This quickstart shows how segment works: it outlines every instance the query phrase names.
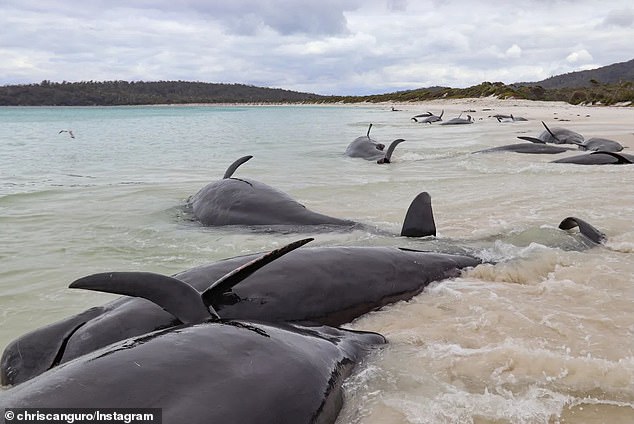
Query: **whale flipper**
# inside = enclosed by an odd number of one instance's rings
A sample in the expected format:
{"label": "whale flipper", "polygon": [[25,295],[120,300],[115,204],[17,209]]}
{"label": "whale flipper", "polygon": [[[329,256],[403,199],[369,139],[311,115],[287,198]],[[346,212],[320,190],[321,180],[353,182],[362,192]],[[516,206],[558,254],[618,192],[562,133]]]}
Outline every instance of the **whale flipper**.
{"label": "whale flipper", "polygon": [[69,288],[76,288],[144,298],[160,306],[166,311],[173,315],[185,324],[201,322],[213,316],[218,318],[218,314],[203,303],[200,293],[189,284],[175,278],[159,274],[146,272],[111,272],[90,275],[79,279],[70,284]]}
{"label": "whale flipper", "polygon": [[384,157],[384,158],[377,160],[377,164],[391,163],[391,157],[397,145],[406,140],[403,139],[395,139],[390,145]]}
{"label": "whale flipper", "polygon": [[595,243],[600,244],[606,240],[606,235],[585,221],[575,217],[567,217],[559,223],[559,228],[564,230],[568,230],[579,226],[580,233]]}
{"label": "whale flipper", "polygon": [[234,286],[261,268],[284,255],[314,240],[313,238],[307,238],[289,244],[277,249],[271,251],[241,266],[226,274],[208,287],[202,294],[202,300],[207,305],[213,305],[215,298],[230,290]]}
{"label": "whale flipper", "polygon": [[415,237],[436,236],[436,230],[431,203],[431,196],[426,192],[422,192],[413,200],[408,210],[402,227],[401,236],[410,237]]}
{"label": "whale flipper", "polygon": [[227,169],[222,179],[226,179],[231,177],[238,167],[249,160],[253,157],[252,155],[248,155],[240,158],[233,162]]}

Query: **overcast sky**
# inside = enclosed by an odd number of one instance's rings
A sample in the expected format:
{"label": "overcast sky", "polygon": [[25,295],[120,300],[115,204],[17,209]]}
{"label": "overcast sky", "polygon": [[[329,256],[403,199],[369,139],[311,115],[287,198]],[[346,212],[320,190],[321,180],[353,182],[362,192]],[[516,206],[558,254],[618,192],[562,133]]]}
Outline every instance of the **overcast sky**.
{"label": "overcast sky", "polygon": [[438,85],[466,88],[484,81],[520,82],[541,80],[553,75],[626,61],[634,58],[634,6],[631,0],[525,0],[519,1],[383,0],[0,0],[0,85],[52,81],[124,80],[133,81],[175,80],[240,83],[325,94],[371,94]]}

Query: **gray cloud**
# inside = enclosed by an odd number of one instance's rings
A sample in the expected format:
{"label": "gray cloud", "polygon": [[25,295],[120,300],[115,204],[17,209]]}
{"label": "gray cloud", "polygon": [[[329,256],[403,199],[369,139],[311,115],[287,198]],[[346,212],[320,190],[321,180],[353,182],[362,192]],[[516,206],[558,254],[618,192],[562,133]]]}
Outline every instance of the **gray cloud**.
{"label": "gray cloud", "polygon": [[434,85],[464,87],[484,81],[535,81],[553,75],[631,59],[631,42],[634,11],[626,0],[604,1],[599,11],[594,1],[554,1],[530,0],[514,5],[499,1],[477,4],[465,1],[349,0],[300,1],[284,0],[213,2],[198,0],[84,0],[80,5],[70,0],[4,0],[4,12],[0,18],[0,84],[38,82],[44,79],[59,81],[102,80],[165,80],[174,79],[216,82],[236,82],[331,94],[368,94]]}

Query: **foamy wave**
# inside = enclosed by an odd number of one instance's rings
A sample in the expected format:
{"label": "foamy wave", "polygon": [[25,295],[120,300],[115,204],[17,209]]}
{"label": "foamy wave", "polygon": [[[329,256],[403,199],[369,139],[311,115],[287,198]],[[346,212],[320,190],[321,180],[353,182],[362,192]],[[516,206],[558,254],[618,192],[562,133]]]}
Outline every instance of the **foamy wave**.
{"label": "foamy wave", "polygon": [[523,248],[497,241],[492,248],[480,252],[479,256],[486,261],[502,261],[495,264],[483,264],[465,272],[465,277],[474,278],[487,281],[516,283],[521,284],[535,283],[544,279],[558,267],[564,261],[558,251],[535,243]]}

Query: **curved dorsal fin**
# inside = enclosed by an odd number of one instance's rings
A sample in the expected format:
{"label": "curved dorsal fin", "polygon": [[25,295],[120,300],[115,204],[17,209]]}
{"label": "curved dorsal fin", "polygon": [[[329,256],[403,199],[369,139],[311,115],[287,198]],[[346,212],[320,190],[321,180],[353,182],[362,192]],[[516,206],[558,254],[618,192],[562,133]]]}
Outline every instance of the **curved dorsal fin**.
{"label": "curved dorsal fin", "polygon": [[215,311],[210,311],[203,301],[199,292],[188,284],[180,280],[160,274],[145,272],[112,272],[95,274],[81,278],[71,283],[69,287],[144,298],[156,304],[186,324],[202,322],[212,316],[219,317]]}
{"label": "curved dorsal fin", "polygon": [[616,152],[600,151],[590,152],[591,156],[593,154],[604,154],[615,157],[618,161],[617,164],[633,164],[634,162],[628,158]]}
{"label": "curved dorsal fin", "polygon": [[366,134],[366,137],[369,138],[370,131],[373,125],[374,124],[370,123]]}
{"label": "curved dorsal fin", "polygon": [[426,192],[422,192],[415,197],[408,210],[402,227],[401,236],[410,237],[415,237],[436,236],[436,230],[431,203],[431,196]]}
{"label": "curved dorsal fin", "polygon": [[222,179],[226,179],[231,177],[238,167],[249,160],[253,157],[252,155],[248,155],[240,158],[233,162],[227,169]]}
{"label": "curved dorsal fin", "polygon": [[544,123],[546,122],[542,121],[541,122],[549,134],[556,140],[560,142],[562,141],[549,129],[549,127]]}
{"label": "curved dorsal fin", "polygon": [[241,266],[226,274],[208,287],[202,294],[202,300],[205,305],[213,305],[215,298],[226,292],[259,269],[290,252],[314,240],[313,238],[307,238],[289,244],[269,252]]}
{"label": "curved dorsal fin", "polygon": [[397,145],[406,140],[402,139],[395,139],[390,145],[384,157],[384,158],[378,160],[377,163],[382,164],[386,163],[390,163],[391,159],[391,157]]}
{"label": "curved dorsal fin", "polygon": [[559,228],[564,230],[568,230],[573,228],[578,227],[581,234],[582,234],[595,243],[600,244],[606,240],[605,234],[598,230],[590,224],[585,221],[575,217],[567,217],[559,223]]}
{"label": "curved dorsal fin", "polygon": [[442,117],[444,113],[444,108],[441,112],[441,115],[440,113],[439,118],[443,118]]}

